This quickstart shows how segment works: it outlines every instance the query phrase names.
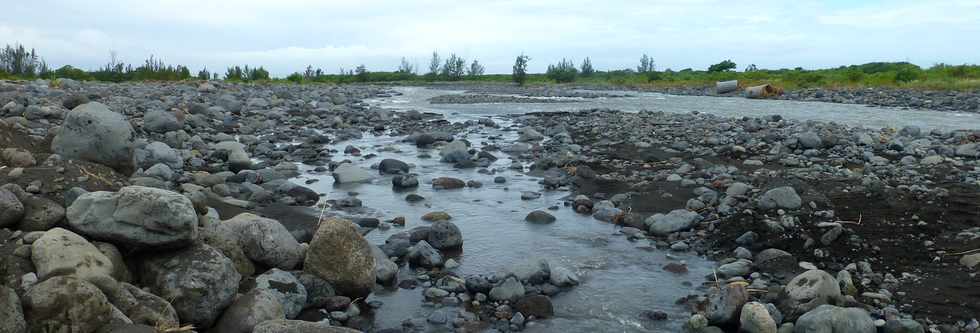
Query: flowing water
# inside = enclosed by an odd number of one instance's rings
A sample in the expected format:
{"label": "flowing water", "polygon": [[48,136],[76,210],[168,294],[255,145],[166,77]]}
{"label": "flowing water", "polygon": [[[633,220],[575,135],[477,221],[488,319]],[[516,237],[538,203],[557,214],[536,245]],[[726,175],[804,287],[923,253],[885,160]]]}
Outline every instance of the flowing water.
{"label": "flowing water", "polygon": [[[336,185],[328,174],[316,174],[306,166],[297,183],[316,177],[319,181],[308,186],[332,199],[341,199],[355,192],[365,208],[354,215],[390,219],[399,215],[407,218],[406,227],[372,231],[366,237],[370,242],[381,245],[391,234],[428,224],[419,218],[431,211],[446,211],[463,233],[463,252],[454,258],[462,265],[454,270],[461,276],[491,273],[530,258],[544,258],[573,270],[580,275],[580,285],[553,298],[557,317],[528,325],[527,332],[628,332],[677,331],[690,313],[674,301],[695,292],[715,264],[689,253],[680,254],[654,249],[650,241],[631,242],[619,233],[617,227],[574,212],[560,203],[569,193],[562,191],[544,191],[538,200],[521,200],[521,191],[543,191],[538,179],[508,168],[513,163],[507,154],[496,152],[498,159],[489,169],[491,173],[481,173],[476,169],[456,170],[448,163],[440,163],[437,150],[420,149],[395,137],[368,135],[361,139],[337,143],[333,148],[343,151],[344,146],[352,145],[362,150],[362,155],[377,154],[373,159],[345,156],[366,169],[384,158],[395,158],[410,164],[422,183],[419,188],[405,192],[392,191],[391,177],[380,177],[369,183]],[[632,111],[646,110],[674,112],[698,111],[727,116],[779,114],[785,117],[833,121],[855,125],[897,127],[912,124],[925,128],[980,128],[980,115],[890,109],[841,104],[749,100],[736,98],[666,96],[661,94],[629,92],[633,97],[589,99],[574,103],[544,104],[518,104],[432,105],[425,100],[433,96],[461,92],[407,87],[398,89],[403,95],[368,101],[378,107],[442,113],[452,122],[491,116],[504,130],[511,125],[505,114],[547,111],[563,111],[600,107]],[[385,302],[375,315],[375,329],[398,327],[404,319],[426,317],[438,308],[423,304],[422,288],[410,290],[392,288],[376,291],[370,298]],[[476,148],[489,144],[504,144],[516,140],[516,132],[479,126],[464,135]],[[481,181],[484,187],[444,191],[432,190],[430,180],[442,176]],[[555,223],[544,225],[527,224],[523,219],[527,213],[536,209],[546,210],[558,218]],[[671,319],[662,323],[640,320],[640,313],[646,310],[666,311]],[[686,262],[690,271],[685,274],[668,273],[662,268],[667,262]],[[411,192],[427,198],[423,202],[409,203],[403,198]],[[495,176],[505,176],[507,183],[494,184]],[[413,274],[405,266],[400,274]]]}

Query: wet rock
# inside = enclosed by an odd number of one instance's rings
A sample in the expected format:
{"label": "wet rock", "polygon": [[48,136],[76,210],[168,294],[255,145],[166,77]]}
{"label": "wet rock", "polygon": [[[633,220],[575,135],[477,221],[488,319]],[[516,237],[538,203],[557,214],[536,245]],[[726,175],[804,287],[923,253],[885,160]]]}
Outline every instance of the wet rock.
{"label": "wet rock", "polygon": [[459,228],[451,222],[442,220],[443,221],[437,221],[431,225],[427,240],[430,245],[439,250],[449,250],[461,248],[463,244],[463,239]]}
{"label": "wet rock", "polygon": [[456,189],[460,189],[465,187],[465,182],[459,179],[450,177],[440,177],[432,180],[433,188],[438,190],[441,189],[445,190]]}
{"label": "wet rock", "polygon": [[412,203],[417,202],[423,201],[426,199],[425,198],[417,194],[411,193],[406,196],[405,200]]}
{"label": "wet rock", "polygon": [[872,318],[864,310],[857,308],[845,308],[823,304],[799,317],[795,324],[794,332],[799,333],[811,332],[840,333],[875,333],[877,330]]}
{"label": "wet rock", "polygon": [[398,265],[389,259],[385,252],[378,247],[372,244],[371,247],[372,252],[375,262],[375,275],[378,282],[382,284],[393,284],[397,278],[397,274],[399,269]]}
{"label": "wet rock", "polygon": [[419,266],[432,268],[433,267],[440,267],[445,263],[441,253],[424,240],[422,240],[409,248],[407,256],[410,262]]}
{"label": "wet rock", "polygon": [[529,191],[522,191],[521,194],[521,200],[533,200],[537,199],[541,197],[541,193],[537,192]]}
{"label": "wet rock", "polygon": [[243,213],[220,223],[219,230],[227,230],[238,242],[246,256],[250,259],[265,266],[283,269],[290,269],[296,266],[303,258],[303,251],[300,245],[288,230],[278,221],[261,217],[248,213]]}
{"label": "wet rock", "polygon": [[285,320],[280,319],[265,321],[253,327],[252,333],[358,333],[361,331],[343,327],[331,326],[327,323],[321,322],[314,322],[295,320]]}
{"label": "wet rock", "polygon": [[143,285],[149,287],[154,294],[170,301],[177,312],[181,322],[193,324],[198,327],[210,327],[226,307],[231,304],[238,288],[241,277],[230,260],[217,250],[207,245],[199,244],[181,250],[151,255],[142,262],[141,273]]}
{"label": "wet rock", "polygon": [[663,236],[676,232],[691,229],[702,217],[698,213],[684,209],[679,209],[671,211],[667,214],[656,214],[647,219],[645,223],[652,234]]}
{"label": "wet rock", "polygon": [[341,184],[348,183],[356,183],[371,181],[374,177],[369,171],[349,163],[342,163],[335,168],[332,173],[335,183]]}
{"label": "wet rock", "polygon": [[291,273],[274,268],[255,278],[256,289],[264,290],[275,296],[281,305],[285,318],[293,319],[297,317],[304,307],[307,301],[307,291],[303,284]]}
{"label": "wet rock", "polygon": [[30,332],[77,332],[88,333],[93,332],[110,320],[112,306],[101,291],[97,287],[86,281],[70,276],[57,276],[38,283],[25,294],[23,301],[25,319]]}
{"label": "wet rock", "polygon": [[456,140],[444,146],[440,151],[441,161],[447,163],[458,163],[471,160],[471,156],[468,151],[468,148],[464,142],[459,140]]}
{"label": "wet rock", "polygon": [[527,316],[533,316],[537,318],[549,318],[554,316],[554,309],[550,298],[542,295],[535,295],[529,296],[520,299],[514,304],[514,308],[521,313]]}
{"label": "wet rock", "polygon": [[70,227],[95,239],[109,241],[135,250],[167,248],[175,248],[187,245],[197,239],[198,233],[197,227],[198,219],[192,203],[187,197],[171,191],[139,186],[127,186],[116,192],[91,192],[84,194],[74,201],[66,212]]}
{"label": "wet rock", "polygon": [[309,273],[300,271],[293,272],[307,292],[307,298],[303,309],[316,308],[330,308],[326,306],[331,303],[331,300],[337,297],[335,290],[329,282]]}
{"label": "wet rock", "polygon": [[792,187],[785,186],[772,189],[764,193],[759,199],[759,207],[763,209],[789,209],[791,210],[800,208],[802,205],[802,200]]}
{"label": "wet rock", "polygon": [[284,319],[284,315],[282,307],[276,296],[266,290],[256,289],[240,297],[226,309],[213,329],[217,332],[242,333],[251,333],[254,327],[260,323],[270,320]]}
{"label": "wet rock", "polygon": [[489,295],[490,299],[498,301],[506,301],[508,300],[513,301],[525,295],[525,288],[517,278],[513,276],[509,276],[490,290]]}
{"label": "wet rock", "polygon": [[3,228],[17,225],[23,219],[25,212],[25,206],[20,202],[15,194],[3,188],[0,188],[0,228]]}
{"label": "wet rock", "polygon": [[422,220],[432,222],[443,221],[447,221],[453,218],[448,213],[440,211],[430,212],[426,214],[421,217]]}
{"label": "wet rock", "polygon": [[747,302],[742,308],[740,316],[740,330],[747,333],[777,333],[777,324],[768,311],[765,305],[757,302]]}
{"label": "wet rock", "polygon": [[418,187],[419,183],[418,178],[415,176],[409,175],[405,176],[400,175],[392,177],[392,184],[394,189],[406,189]]}
{"label": "wet rock", "polygon": [[785,287],[781,296],[780,309],[789,319],[795,318],[802,314],[823,304],[836,304],[841,297],[840,287],[834,277],[822,270],[809,270],[798,275],[791,280]]}
{"label": "wet rock", "polygon": [[66,158],[86,160],[109,166],[121,171],[131,171],[133,167],[133,155],[135,135],[131,126],[123,115],[110,111],[105,105],[95,102],[80,105],[68,113],[63,124],[51,144],[52,151]]}
{"label": "wet rock", "polygon": [[710,324],[715,325],[727,325],[738,321],[743,306],[749,299],[749,295],[745,285],[738,283],[731,283],[726,285],[719,291],[710,295],[707,313],[707,317]]}
{"label": "wet rock", "polygon": [[37,268],[38,277],[42,280],[59,275],[73,275],[83,279],[87,279],[96,276],[113,276],[113,263],[93,245],[80,236],[70,231],[60,228],[55,228],[46,232],[31,245],[31,258]]}
{"label": "wet rock", "polygon": [[20,333],[27,332],[27,325],[25,321],[21,302],[17,294],[14,290],[4,286],[0,286],[0,332],[7,333]]}
{"label": "wet rock", "polygon": [[405,174],[409,172],[409,165],[404,162],[394,159],[384,159],[379,163],[378,169],[381,174]]}
{"label": "wet rock", "polygon": [[539,210],[535,210],[530,213],[525,217],[525,221],[530,223],[541,224],[547,224],[556,221],[556,218],[552,215],[546,212]]}
{"label": "wet rock", "polygon": [[368,296],[375,283],[375,264],[370,245],[360,234],[350,221],[334,218],[330,218],[321,223],[310,244],[304,264],[304,270],[313,274],[327,281],[342,295],[359,297]]}

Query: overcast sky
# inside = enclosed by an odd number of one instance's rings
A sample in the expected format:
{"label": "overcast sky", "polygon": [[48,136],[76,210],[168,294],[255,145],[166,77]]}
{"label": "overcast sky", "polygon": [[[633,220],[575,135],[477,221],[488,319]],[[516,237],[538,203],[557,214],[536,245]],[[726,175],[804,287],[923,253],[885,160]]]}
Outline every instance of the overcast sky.
{"label": "overcast sky", "polygon": [[761,68],[820,68],[874,61],[909,61],[926,67],[936,63],[980,63],[980,0],[940,1],[869,1],[851,0],[813,1],[651,0],[623,1],[527,0],[523,1],[285,0],[9,0],[0,6],[0,43],[19,43],[35,48],[53,66],[69,64],[88,69],[107,63],[111,49],[125,62],[139,63],[151,54],[170,63],[187,64],[195,71],[204,66],[220,71],[232,64],[262,65],[280,77],[311,65],[332,73],[364,63],[370,70],[394,70],[403,56],[423,68],[434,49],[444,56],[453,52],[468,60],[477,59],[486,65],[488,73],[509,73],[516,55],[523,52],[531,56],[531,71],[543,71],[547,64],[568,56],[578,63],[588,55],[599,70],[635,67],[641,54],[650,54],[659,69],[704,68],[723,59],[732,59],[740,70],[752,62]]}

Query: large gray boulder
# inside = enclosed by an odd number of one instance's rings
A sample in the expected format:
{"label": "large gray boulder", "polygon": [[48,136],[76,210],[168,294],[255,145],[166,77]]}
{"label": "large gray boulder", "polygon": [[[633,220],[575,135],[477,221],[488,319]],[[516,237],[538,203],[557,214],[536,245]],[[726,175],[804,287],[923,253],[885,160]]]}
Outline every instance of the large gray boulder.
{"label": "large gray boulder", "polygon": [[149,132],[162,133],[179,130],[183,127],[182,121],[179,120],[175,113],[162,110],[153,110],[146,112],[143,118],[143,128]]}
{"label": "large gray boulder", "polygon": [[177,193],[160,189],[137,186],[127,186],[116,192],[89,192],[76,199],[68,209],[67,216],[71,228],[93,238],[109,242],[136,250],[167,248],[176,248],[188,245],[198,237],[198,219],[192,203],[187,197]]}
{"label": "large gray boulder", "polygon": [[329,282],[340,294],[355,297],[363,297],[369,295],[375,283],[375,264],[370,245],[361,235],[350,221],[342,219],[331,218],[321,222],[310,244],[304,263],[305,270]]}
{"label": "large gray boulder", "polygon": [[525,288],[517,278],[513,276],[509,276],[490,290],[489,295],[490,299],[498,301],[515,301],[525,295]]}
{"label": "large gray boulder", "polygon": [[463,246],[463,241],[461,233],[458,227],[450,221],[437,221],[431,225],[428,235],[428,243],[437,249],[442,250],[458,249]]}
{"label": "large gray boulder", "polygon": [[176,327],[180,322],[176,310],[164,299],[125,282],[119,282],[107,277],[100,277],[90,281],[103,292],[111,304],[128,318],[132,323],[158,326]]}
{"label": "large gray boulder", "polygon": [[468,148],[464,142],[458,140],[450,143],[444,146],[439,152],[442,162],[451,163],[456,163],[465,161],[471,159],[471,156],[468,151]]}
{"label": "large gray boulder", "polygon": [[79,106],[68,113],[63,124],[51,144],[52,151],[66,158],[86,160],[106,165],[127,173],[133,170],[133,153],[135,136],[132,127],[123,115],[111,111],[103,104],[96,102],[91,102]]}
{"label": "large gray boulder", "polygon": [[307,302],[308,293],[303,284],[292,273],[274,268],[256,277],[256,289],[266,290],[274,296],[281,303],[285,318],[291,319],[297,317]]}
{"label": "large gray boulder", "polygon": [[718,326],[723,326],[736,323],[739,321],[743,305],[748,301],[749,295],[745,285],[738,283],[730,283],[710,295],[708,307],[706,315],[710,324]]}
{"label": "large gray boulder", "polygon": [[227,153],[227,161],[229,165],[229,169],[233,172],[237,172],[241,170],[250,169],[252,166],[252,162],[248,153],[247,153],[243,144],[235,141],[225,141],[214,144],[213,149],[219,151],[223,151]]}
{"label": "large gray boulder", "polygon": [[159,163],[167,166],[175,170],[182,169],[184,162],[179,153],[164,142],[155,141],[142,148],[135,150],[134,154],[135,164],[137,168],[147,169]]}
{"label": "large gray boulder", "polygon": [[360,333],[360,331],[344,327],[331,326],[327,323],[321,322],[314,322],[295,320],[271,320],[263,322],[253,328],[252,333]]}
{"label": "large gray boulder", "polygon": [[751,333],[777,333],[777,324],[770,314],[765,304],[757,302],[749,302],[742,306],[740,317],[740,323],[739,327],[742,332]]}
{"label": "large gray boulder", "polygon": [[368,182],[376,176],[367,170],[354,165],[350,163],[342,163],[333,170],[332,175],[336,184]]}
{"label": "large gray boulder", "polygon": [[238,288],[241,277],[230,260],[217,250],[207,245],[199,244],[181,250],[162,253],[145,258],[141,268],[143,285],[150,288],[153,293],[165,299],[170,300],[182,323],[186,323],[205,328],[211,326],[226,307],[231,304]]}
{"label": "large gray boulder", "polygon": [[296,266],[303,259],[303,250],[300,245],[288,230],[278,221],[262,217],[249,213],[243,213],[219,224],[219,229],[227,229],[238,241],[244,253],[249,259],[269,267],[274,267],[282,269],[290,269]]}
{"label": "large gray boulder", "polygon": [[23,333],[27,331],[27,327],[22,309],[21,302],[17,294],[14,290],[4,286],[0,286],[0,333]]}
{"label": "large gray boulder", "polygon": [[240,297],[230,306],[223,313],[213,329],[214,332],[231,333],[251,333],[256,325],[262,322],[270,320],[285,319],[282,307],[276,296],[266,290],[256,289]]}
{"label": "large gray boulder", "polygon": [[865,310],[858,308],[844,308],[825,304],[818,307],[799,317],[795,324],[793,332],[798,333],[875,333],[877,330],[873,320]]}
{"label": "large gray boulder", "polygon": [[800,208],[802,204],[802,200],[796,192],[794,188],[787,186],[770,189],[759,197],[758,206],[763,209],[796,209]]}
{"label": "large gray boulder", "polygon": [[109,321],[113,308],[105,296],[95,285],[72,276],[58,276],[45,280],[34,286],[24,295],[23,303],[25,319],[29,327],[29,332],[70,332],[87,333],[94,332]]}
{"label": "large gray boulder", "polygon": [[648,218],[645,223],[653,235],[664,236],[675,232],[687,230],[691,228],[703,218],[696,212],[690,211],[686,209],[678,209],[672,211],[667,214],[656,214]]}
{"label": "large gray boulder", "polygon": [[840,286],[834,277],[830,274],[822,270],[809,270],[794,277],[785,287],[780,297],[780,310],[789,319],[796,318],[802,314],[824,304],[836,304],[842,297]]}
{"label": "large gray boulder", "polygon": [[70,231],[60,228],[55,228],[46,232],[31,245],[31,258],[37,270],[38,278],[42,280],[59,275],[74,275],[83,279],[99,276],[111,277],[113,273],[113,263],[97,248],[82,237]]}

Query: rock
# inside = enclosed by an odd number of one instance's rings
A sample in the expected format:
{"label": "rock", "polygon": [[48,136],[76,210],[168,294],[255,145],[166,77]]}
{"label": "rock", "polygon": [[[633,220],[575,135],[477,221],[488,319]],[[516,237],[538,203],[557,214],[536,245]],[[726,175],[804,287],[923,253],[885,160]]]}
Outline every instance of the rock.
{"label": "rock", "polygon": [[552,215],[546,212],[539,210],[535,210],[530,213],[525,217],[525,221],[530,223],[541,224],[547,224],[556,221],[556,218]]}
{"label": "rock", "polygon": [[962,256],[959,261],[960,264],[969,268],[973,268],[980,264],[980,253],[976,254],[971,254]]}
{"label": "rock", "polygon": [[541,197],[541,193],[537,192],[529,191],[522,191],[521,194],[521,200],[533,200],[537,199]]}
{"label": "rock", "polygon": [[27,326],[22,309],[22,304],[17,294],[14,290],[4,286],[0,286],[0,332],[5,333],[23,333],[27,332]]}
{"label": "rock", "polygon": [[760,208],[768,210],[771,209],[787,209],[794,210],[800,208],[802,205],[802,200],[793,188],[788,186],[771,189],[760,196],[758,204]]}
{"label": "rock", "polygon": [[554,316],[554,311],[552,303],[549,297],[542,295],[534,295],[521,298],[514,304],[514,308],[519,312],[527,316],[532,316],[543,319]]}
{"label": "rock", "polygon": [[335,168],[332,173],[335,183],[341,184],[348,183],[357,183],[369,181],[375,177],[369,171],[349,163],[342,163]]}
{"label": "rock", "polygon": [[519,130],[519,136],[518,141],[525,142],[539,141],[544,139],[544,136],[539,132],[532,128],[528,127],[525,127]]}
{"label": "rock", "polygon": [[113,263],[93,245],[80,236],[70,231],[60,228],[55,228],[46,232],[31,245],[31,258],[37,269],[39,279],[44,280],[56,275],[73,275],[85,280],[97,276],[104,276],[111,277],[113,273]]}
{"label": "rock", "polygon": [[251,169],[252,167],[252,162],[248,154],[245,150],[245,146],[241,143],[234,141],[222,141],[214,145],[214,151],[224,151],[227,155],[227,161],[229,165],[229,170],[236,173],[242,170]]}
{"label": "rock", "polygon": [[513,276],[509,276],[490,290],[489,295],[490,299],[497,301],[514,301],[521,297],[523,297],[525,293],[525,288],[517,278]]}
{"label": "rock", "polygon": [[722,326],[730,324],[738,321],[743,305],[748,301],[749,297],[748,292],[744,284],[738,283],[731,283],[726,285],[719,291],[710,295],[707,313],[707,317],[710,324]]}
{"label": "rock", "polygon": [[116,281],[106,277],[100,277],[93,282],[106,296],[110,303],[120,311],[127,320],[133,323],[157,326],[176,327],[179,323],[179,319],[175,309],[165,300],[159,297],[130,284]]}
{"label": "rock", "polygon": [[23,303],[25,319],[31,332],[72,332],[87,333],[94,332],[100,327],[109,321],[113,308],[104,295],[95,285],[72,276],[57,276],[38,283],[24,295]]}
{"label": "rock", "polygon": [[564,267],[560,266],[549,265],[550,272],[549,279],[551,284],[560,287],[565,287],[572,286],[578,284],[578,279],[576,275],[570,270]]}
{"label": "rock", "polygon": [[53,152],[65,158],[86,160],[106,165],[126,173],[133,170],[133,155],[135,135],[131,126],[123,115],[111,111],[103,104],[96,102],[92,102],[78,106],[67,114],[63,124],[50,145]]}
{"label": "rock", "polygon": [[306,272],[298,271],[293,273],[295,275],[307,291],[307,300],[304,309],[316,307],[319,308],[325,308],[328,303],[336,296],[337,298],[335,290],[330,283],[312,274]]}
{"label": "rock", "polygon": [[68,209],[67,216],[71,228],[95,239],[107,241],[136,250],[171,248],[177,248],[188,245],[198,238],[198,219],[192,203],[187,197],[171,191],[139,186],[127,186],[116,192],[89,192],[76,199]]}
{"label": "rock", "polygon": [[226,307],[231,304],[238,288],[241,277],[230,260],[217,250],[207,245],[199,244],[176,251],[155,254],[143,259],[141,270],[142,283],[155,294],[171,302],[182,323],[192,324],[198,327],[210,327]]}
{"label": "rock", "polygon": [[461,180],[456,178],[446,177],[440,177],[432,180],[432,184],[434,189],[442,189],[446,190],[453,189],[460,189],[465,187],[465,182]]}
{"label": "rock", "polygon": [[735,260],[736,261],[722,265],[717,268],[717,273],[722,277],[728,278],[748,275],[751,272],[752,262],[748,260],[742,259]]}
{"label": "rock", "polygon": [[360,333],[360,331],[343,327],[331,326],[327,323],[321,322],[314,322],[295,320],[271,320],[263,322],[255,326],[251,333]]}
{"label": "rock", "polygon": [[409,171],[409,165],[404,162],[394,159],[384,159],[378,164],[378,169],[381,174],[407,174]]}
{"label": "rock", "polygon": [[468,148],[464,142],[459,140],[456,140],[446,145],[441,149],[439,153],[441,157],[441,161],[447,163],[457,163],[467,161],[471,159],[471,156],[468,151]]}
{"label": "rock", "polygon": [[431,222],[444,221],[449,221],[452,217],[448,213],[440,211],[432,212],[427,213],[421,217],[422,220]]}
{"label": "rock", "polygon": [[350,221],[335,218],[331,218],[321,222],[311,241],[304,264],[305,270],[329,282],[340,294],[355,297],[363,297],[369,294],[375,283],[375,264],[369,243],[359,234],[354,226]]}
{"label": "rock", "polygon": [[406,189],[418,187],[419,183],[417,176],[408,175],[404,176],[400,175],[397,175],[392,178],[392,182],[393,188],[397,190],[402,189]]}
{"label": "rock", "polygon": [[156,164],[163,164],[173,169],[179,170],[183,168],[184,162],[178,152],[166,144],[162,142],[155,141],[140,149],[136,149],[134,153],[135,167],[146,169],[151,167]]}
{"label": "rock", "polygon": [[804,132],[797,135],[797,139],[800,144],[805,148],[813,149],[822,147],[823,143],[822,139],[817,133],[810,131]]}
{"label": "rock", "polygon": [[90,102],[89,98],[85,95],[81,94],[71,94],[62,100],[62,105],[66,109],[71,110],[75,108],[80,105],[85,104]]}
{"label": "rock", "polygon": [[755,257],[754,264],[760,271],[770,273],[787,273],[795,271],[797,266],[797,262],[793,255],[783,250],[773,248],[769,248],[759,252]]}
{"label": "rock", "polygon": [[747,302],[742,308],[740,316],[740,330],[747,333],[777,333],[777,324],[768,311],[766,306],[764,304],[756,302]]}
{"label": "rock", "polygon": [[667,214],[656,214],[647,219],[645,222],[650,232],[656,235],[663,236],[676,232],[691,229],[702,217],[698,213],[684,209],[678,209],[672,211]]}
{"label": "rock", "polygon": [[4,161],[7,166],[17,168],[27,168],[35,166],[37,162],[31,153],[23,149],[13,148],[7,148],[0,150],[0,161]]}
{"label": "rock", "polygon": [[895,319],[893,320],[888,320],[882,328],[882,333],[925,333],[925,329],[921,324],[914,320],[910,319]]}
{"label": "rock", "polygon": [[372,252],[375,262],[375,275],[378,282],[382,284],[392,284],[396,281],[399,268],[397,264],[390,260],[383,250],[372,244],[371,247]]}
{"label": "rock", "polygon": [[24,214],[17,229],[24,231],[45,231],[50,229],[61,223],[65,216],[65,209],[57,203],[49,199],[39,196],[31,195],[14,183],[4,185],[0,188],[14,194],[17,199],[24,207]]}
{"label": "rock", "polygon": [[867,312],[858,308],[844,308],[825,304],[817,307],[799,317],[795,324],[794,332],[801,333],[873,333],[877,332],[874,322]]}
{"label": "rock", "polygon": [[23,218],[25,214],[25,206],[20,202],[15,194],[5,189],[0,188],[0,229],[17,225]]}
{"label": "rock", "polygon": [[283,269],[291,269],[303,260],[303,250],[298,242],[286,228],[278,221],[257,216],[250,213],[242,213],[230,219],[221,222],[219,228],[225,228],[234,234],[244,253],[250,259],[265,266]]}
{"label": "rock", "polygon": [[281,304],[276,296],[266,290],[256,289],[240,297],[226,309],[213,329],[214,332],[243,333],[251,333],[254,327],[262,322],[273,320],[284,319],[284,313]]}
{"label": "rock", "polygon": [[309,188],[299,185],[289,181],[283,181],[279,186],[275,188],[275,193],[287,197],[292,198],[295,203],[304,206],[310,206],[314,205],[318,202],[320,197],[318,193]]}
{"label": "rock", "polygon": [[438,250],[449,250],[461,248],[463,244],[463,239],[459,228],[451,222],[447,221],[437,221],[431,225],[428,237],[428,243]]}
{"label": "rock", "polygon": [[442,266],[444,264],[444,260],[441,254],[426,241],[422,240],[409,248],[407,256],[410,262],[423,267],[433,268]]}
{"label": "rock", "polygon": [[163,133],[180,130],[183,126],[182,122],[178,120],[176,114],[172,112],[161,110],[152,110],[145,113],[143,119],[143,128],[150,132]]}
{"label": "rock", "polygon": [[822,270],[808,270],[793,278],[785,287],[781,296],[780,309],[788,319],[792,319],[822,304],[835,304],[842,297],[839,285],[832,275]]}
{"label": "rock", "polygon": [[268,291],[271,295],[275,296],[282,306],[285,317],[289,319],[296,318],[300,313],[304,307],[307,301],[307,291],[303,284],[292,274],[277,268],[274,268],[255,278],[256,284],[256,289]]}

